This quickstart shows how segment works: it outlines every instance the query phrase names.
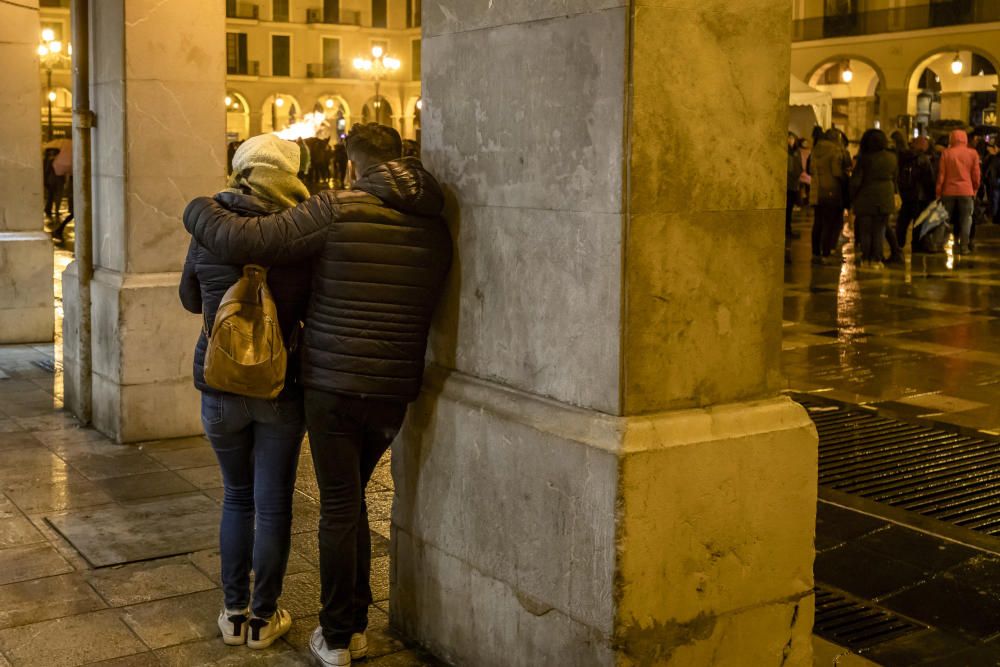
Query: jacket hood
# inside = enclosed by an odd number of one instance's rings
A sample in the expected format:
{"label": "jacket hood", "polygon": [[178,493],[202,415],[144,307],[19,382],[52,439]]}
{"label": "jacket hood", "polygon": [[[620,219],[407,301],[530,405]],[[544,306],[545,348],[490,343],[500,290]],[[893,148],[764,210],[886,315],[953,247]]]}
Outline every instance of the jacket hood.
{"label": "jacket hood", "polygon": [[414,157],[406,157],[376,165],[368,169],[354,185],[353,189],[363,191],[380,199],[389,207],[403,212],[427,217],[440,215],[444,207],[444,196],[440,186],[433,176],[425,170],[420,160]]}
{"label": "jacket hood", "polygon": [[949,147],[968,146],[968,134],[963,130],[957,129],[950,132],[950,138]]}
{"label": "jacket hood", "polygon": [[263,216],[283,210],[282,207],[256,196],[231,189],[218,192],[213,199],[229,211],[246,216]]}

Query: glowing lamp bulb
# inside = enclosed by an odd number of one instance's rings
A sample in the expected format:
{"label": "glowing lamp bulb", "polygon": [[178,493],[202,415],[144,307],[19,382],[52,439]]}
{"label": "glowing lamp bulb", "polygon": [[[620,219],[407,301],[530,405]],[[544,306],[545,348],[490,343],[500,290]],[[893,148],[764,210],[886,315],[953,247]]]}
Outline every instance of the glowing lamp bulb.
{"label": "glowing lamp bulb", "polygon": [[384,53],[384,49],[380,46],[377,45],[372,47],[372,54],[374,58],[381,58]]}
{"label": "glowing lamp bulb", "polygon": [[72,54],[72,45],[71,43],[67,43],[67,54],[71,56]]}
{"label": "glowing lamp bulb", "polygon": [[46,42],[50,42],[55,39],[55,35],[53,30],[49,28],[43,29],[41,34],[42,40]]}
{"label": "glowing lamp bulb", "polygon": [[422,110],[422,99],[418,99],[416,103],[416,107],[418,110]]}
{"label": "glowing lamp bulb", "polygon": [[51,102],[55,102],[57,97],[55,91],[50,91],[47,96],[49,101]]}
{"label": "glowing lamp bulb", "polygon": [[279,107],[280,108],[284,106],[284,102],[283,98],[279,97],[275,100],[275,106]]}
{"label": "glowing lamp bulb", "polygon": [[48,46],[50,51],[53,53],[60,53],[62,49],[62,45],[60,41],[56,40],[57,41],[51,41]]}
{"label": "glowing lamp bulb", "polygon": [[230,96],[226,96],[224,100],[227,107],[232,105],[232,99]]}
{"label": "glowing lamp bulb", "polygon": [[853,79],[853,72],[849,65],[842,71],[841,76],[842,80],[846,83],[850,83]]}
{"label": "glowing lamp bulb", "polygon": [[957,53],[954,59],[951,64],[951,70],[953,74],[957,75],[961,74],[964,68],[964,64],[961,59]]}
{"label": "glowing lamp bulb", "polygon": [[49,54],[49,48],[43,44],[38,46],[37,52],[39,56],[44,57]]}
{"label": "glowing lamp bulb", "polygon": [[334,102],[333,100],[328,98],[325,102],[325,104],[326,108],[331,109],[334,107]]}

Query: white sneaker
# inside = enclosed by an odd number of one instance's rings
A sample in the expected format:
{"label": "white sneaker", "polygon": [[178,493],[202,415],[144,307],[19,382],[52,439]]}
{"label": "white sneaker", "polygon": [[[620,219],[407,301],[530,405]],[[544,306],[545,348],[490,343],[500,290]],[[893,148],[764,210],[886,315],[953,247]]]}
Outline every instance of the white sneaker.
{"label": "white sneaker", "polygon": [[222,633],[223,640],[226,645],[235,646],[246,644],[247,634],[247,626],[249,619],[249,609],[233,610],[223,608],[218,618],[218,626]]}
{"label": "white sneaker", "polygon": [[248,622],[248,629],[247,646],[252,649],[263,649],[272,645],[275,641],[288,632],[292,624],[292,620],[288,611],[279,607],[269,619],[264,619],[254,616]]}
{"label": "white sneaker", "polygon": [[368,644],[366,634],[364,633],[356,633],[352,634],[349,649],[352,659],[356,660],[366,657],[368,653]]}
{"label": "white sneaker", "polygon": [[[350,667],[352,659],[352,651],[348,648],[332,649],[328,647],[322,632],[322,627],[317,627],[312,634],[310,641],[310,649],[312,654],[319,662],[324,667]],[[360,636],[364,641],[363,651],[367,654],[367,642],[363,635],[353,635],[351,644],[354,645],[354,638]]]}

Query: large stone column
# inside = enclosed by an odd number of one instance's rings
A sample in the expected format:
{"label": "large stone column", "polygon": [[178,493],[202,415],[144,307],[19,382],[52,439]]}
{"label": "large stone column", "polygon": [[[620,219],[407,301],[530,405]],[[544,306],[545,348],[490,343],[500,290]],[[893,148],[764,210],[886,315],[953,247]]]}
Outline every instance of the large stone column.
{"label": "large stone column", "polygon": [[670,2],[475,3],[450,0],[425,6],[423,156],[453,194],[449,213],[458,250],[447,297],[434,330],[429,382],[394,450],[392,620],[406,632],[455,665],[811,665],[812,575],[817,454],[815,432],[803,408],[779,396],[784,152],[788,89],[790,5],[768,0],[674,0]]}
{"label": "large stone column", "polygon": [[0,3],[0,87],[4,91],[0,99],[0,182],[0,344],[52,341],[54,327],[53,284],[53,254],[51,240],[42,230],[43,214],[39,65],[36,51],[40,32],[37,0],[15,3]]}
{"label": "large stone column", "polygon": [[201,433],[197,393],[190,382],[193,348],[202,320],[183,311],[176,292],[189,239],[179,219],[187,202],[195,196],[213,193],[223,186],[225,170],[225,15],[222,3],[203,3],[192,0],[108,0],[92,13],[92,95],[97,124],[94,134],[94,251],[96,270],[92,286],[93,314],[93,417],[96,428],[123,442]]}

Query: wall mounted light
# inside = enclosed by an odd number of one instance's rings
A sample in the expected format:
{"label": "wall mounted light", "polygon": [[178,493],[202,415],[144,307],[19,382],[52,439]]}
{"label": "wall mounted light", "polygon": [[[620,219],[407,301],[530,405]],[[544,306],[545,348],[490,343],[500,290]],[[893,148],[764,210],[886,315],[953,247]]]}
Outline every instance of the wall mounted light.
{"label": "wall mounted light", "polygon": [[854,74],[848,61],[841,73],[841,78],[844,83],[850,83],[853,79]]}
{"label": "wall mounted light", "polygon": [[964,64],[961,59],[960,54],[956,53],[955,57],[951,64],[951,71],[956,75],[960,75],[964,68]]}

